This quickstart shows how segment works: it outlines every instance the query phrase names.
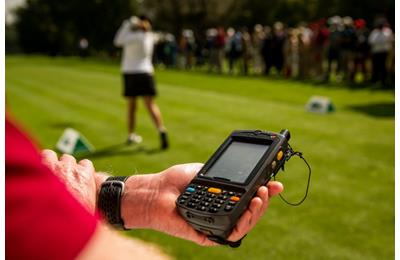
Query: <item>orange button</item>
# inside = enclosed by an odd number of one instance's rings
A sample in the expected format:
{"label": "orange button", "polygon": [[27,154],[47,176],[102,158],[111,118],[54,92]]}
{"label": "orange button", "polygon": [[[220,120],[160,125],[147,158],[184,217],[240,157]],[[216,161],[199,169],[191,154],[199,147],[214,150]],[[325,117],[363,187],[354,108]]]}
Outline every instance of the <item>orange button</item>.
{"label": "orange button", "polygon": [[208,192],[215,193],[221,193],[221,189],[211,187],[211,188],[208,189]]}
{"label": "orange button", "polygon": [[240,199],[240,198],[236,196],[232,196],[230,199],[230,200],[235,201],[239,201]]}
{"label": "orange button", "polygon": [[281,151],[279,151],[277,155],[277,160],[281,160],[283,156],[283,152]]}

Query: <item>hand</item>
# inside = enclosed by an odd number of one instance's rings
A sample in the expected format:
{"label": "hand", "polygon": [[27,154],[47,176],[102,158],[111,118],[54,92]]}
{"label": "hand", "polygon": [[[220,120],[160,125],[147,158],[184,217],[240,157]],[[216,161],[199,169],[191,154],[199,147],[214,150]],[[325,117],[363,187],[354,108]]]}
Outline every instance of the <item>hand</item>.
{"label": "hand", "polygon": [[[128,179],[126,185],[126,193],[123,197],[122,202],[122,216],[127,227],[149,227],[166,233],[175,236],[190,240],[205,246],[218,245],[211,241],[203,234],[198,232],[181,217],[176,209],[175,202],[177,198],[199,170],[203,164],[185,164],[171,167],[159,174],[146,175],[140,176],[133,176]],[[250,231],[257,223],[264,213],[268,205],[270,197],[282,192],[283,188],[282,184],[278,182],[269,182],[267,187],[263,186],[259,188],[256,197],[252,199],[247,210],[243,214],[234,228],[231,234],[228,238],[229,241],[237,241]],[[137,195],[130,187],[135,183],[141,187],[141,191]],[[138,207],[138,198],[145,198],[144,205]],[[138,215],[146,216],[138,223]],[[142,178],[148,178],[144,181]]]}
{"label": "hand", "polygon": [[42,153],[43,161],[63,183],[65,183],[67,188],[77,200],[81,202],[91,213],[95,213],[96,203],[96,195],[95,172],[94,166],[90,160],[85,159],[77,163],[75,158],[73,156],[65,154],[58,159],[57,154],[51,150],[43,150]]}

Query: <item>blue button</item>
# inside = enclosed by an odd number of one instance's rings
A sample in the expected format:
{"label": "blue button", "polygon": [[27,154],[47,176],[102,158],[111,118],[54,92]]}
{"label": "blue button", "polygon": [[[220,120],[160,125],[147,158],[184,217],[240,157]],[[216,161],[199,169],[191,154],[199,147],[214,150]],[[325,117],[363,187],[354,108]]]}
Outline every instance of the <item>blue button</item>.
{"label": "blue button", "polygon": [[191,193],[195,191],[195,189],[191,187],[188,187],[186,190],[186,191]]}

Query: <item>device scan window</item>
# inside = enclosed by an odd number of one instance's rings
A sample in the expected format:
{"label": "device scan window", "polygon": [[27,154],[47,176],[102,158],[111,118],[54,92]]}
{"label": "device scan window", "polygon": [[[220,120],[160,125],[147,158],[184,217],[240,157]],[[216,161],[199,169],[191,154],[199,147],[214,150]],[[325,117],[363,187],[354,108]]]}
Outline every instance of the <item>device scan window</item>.
{"label": "device scan window", "polygon": [[234,182],[244,183],[255,167],[263,155],[268,149],[270,145],[262,144],[247,143],[234,141],[228,147],[219,158],[211,167],[206,174],[209,177],[217,177],[227,179]]}

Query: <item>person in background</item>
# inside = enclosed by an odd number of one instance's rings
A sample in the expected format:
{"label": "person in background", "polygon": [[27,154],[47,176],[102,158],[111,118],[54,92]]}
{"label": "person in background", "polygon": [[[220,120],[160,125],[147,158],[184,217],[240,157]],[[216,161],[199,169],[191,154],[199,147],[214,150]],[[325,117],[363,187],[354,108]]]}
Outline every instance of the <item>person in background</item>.
{"label": "person in background", "polygon": [[365,82],[367,78],[367,71],[366,62],[368,58],[370,49],[368,42],[369,31],[367,27],[366,28],[366,23],[364,19],[358,19],[353,23],[355,24],[357,41],[356,40],[356,45],[354,53],[354,62],[353,60],[354,65],[351,72],[351,82],[355,83],[356,79],[356,73],[361,70],[363,82]]}
{"label": "person in background", "polygon": [[88,56],[88,52],[89,42],[85,37],[83,37],[79,39],[79,56],[82,58],[84,58]]}
{"label": "person in background", "polygon": [[392,49],[394,39],[392,31],[388,25],[385,19],[381,18],[376,21],[376,27],[369,36],[368,41],[371,47],[372,61],[372,77],[371,79],[372,83],[381,82],[383,86],[386,86],[387,74],[387,58],[389,53]]}
{"label": "person in background", "polygon": [[207,44],[207,40],[203,35],[204,32],[195,29],[194,34],[194,42],[196,43],[194,48],[193,53],[194,64],[197,69],[201,69],[206,63],[207,61],[207,57],[206,53],[205,48]]}
{"label": "person in background", "polygon": [[223,69],[223,64],[225,53],[224,55],[225,50],[225,46],[226,38],[225,31],[223,27],[219,26],[217,29],[217,34],[215,38],[215,42],[214,47],[216,50],[216,61],[217,71],[218,73],[222,73]]}
{"label": "person in background", "polygon": [[272,52],[273,54],[273,40],[272,31],[270,26],[265,26],[264,29],[264,36],[261,48],[261,53],[264,65],[264,74],[268,76],[270,69],[273,65]]}
{"label": "person in background", "polygon": [[279,22],[274,22],[272,37],[270,38],[267,33],[264,43],[264,56],[266,61],[265,70],[265,74],[268,75],[272,67],[276,67],[275,68],[278,74],[281,74],[284,64],[284,45],[286,38],[286,34],[285,29],[283,23]]}
{"label": "person in background", "polygon": [[388,72],[387,83],[387,87],[389,87],[394,88],[395,86],[395,42],[393,39],[391,50],[388,55]]}
{"label": "person in background", "polygon": [[154,79],[154,70],[152,62],[154,43],[154,37],[151,31],[151,25],[149,20],[145,17],[139,18],[134,16],[129,19],[124,21],[116,34],[114,41],[114,45],[123,48],[122,61],[121,69],[122,69],[124,84],[124,94],[128,103],[128,133],[127,144],[142,142],[142,137],[135,133],[137,102],[138,97],[143,97],[145,106],[149,112],[154,123],[158,130],[161,142],[161,149],[167,149],[169,145],[167,135],[167,131],[163,122],[161,112],[153,98],[157,95]]}
{"label": "person in background", "polygon": [[155,45],[154,44],[154,49],[153,62],[154,66],[162,66],[160,67],[166,66],[166,55],[164,51],[166,43],[166,37],[164,33],[157,33],[156,36],[157,39]]}
{"label": "person in background", "polygon": [[298,76],[299,62],[299,39],[298,34],[299,36],[300,32],[298,28],[289,28],[288,31],[286,40],[284,46],[284,55],[285,59],[284,66],[284,76],[287,78],[294,77]]}
{"label": "person in background", "polygon": [[342,63],[343,73],[343,78],[347,81],[351,80],[351,71],[353,66],[352,62],[354,59],[355,48],[357,44],[357,37],[356,32],[354,26],[354,22],[352,18],[348,16],[342,18],[344,27],[343,27],[341,40],[340,59]]}
{"label": "person in background", "polygon": [[[106,174],[96,172],[92,162],[86,159],[77,162],[73,156],[64,154],[59,159],[55,151],[45,150],[40,153],[37,147],[6,113],[5,132],[5,249],[6,259],[56,259],[60,260],[79,259],[171,259],[160,251],[136,239],[129,239],[117,233],[107,223],[107,218],[102,219],[97,207],[98,201],[110,196],[112,191],[102,189],[102,185],[108,177]],[[198,232],[185,221],[176,210],[175,200],[203,165],[199,164],[185,164],[171,167],[160,173],[155,174],[135,175],[125,178],[125,186],[119,198],[119,203],[106,201],[109,208],[114,208],[122,220],[122,227],[129,229],[146,228],[156,230],[206,246],[218,245],[208,239],[205,234]],[[282,183],[271,181],[267,186],[261,186],[229,236],[228,241],[238,241],[248,233],[262,217],[269,205],[270,197],[283,191]],[[99,196],[101,189],[104,197]]]}
{"label": "person in background", "polygon": [[279,75],[280,74],[281,74],[283,67],[284,63],[283,48],[284,43],[286,39],[286,32],[283,23],[278,21],[274,23],[274,27],[273,40],[274,47],[273,58],[275,67]]}
{"label": "person in background", "polygon": [[254,30],[251,36],[252,38],[252,43],[254,51],[253,54],[253,72],[256,74],[261,74],[264,68],[263,67],[263,63],[261,53],[262,45],[265,36],[263,28],[261,24],[257,24],[254,26]]}
{"label": "person in background", "polygon": [[303,24],[299,26],[298,42],[299,58],[299,70],[298,77],[301,79],[310,79],[312,71],[312,68],[316,66],[315,65],[312,60],[315,49],[312,45],[313,33],[311,29],[305,24]]}
{"label": "person in background", "polygon": [[340,59],[340,52],[342,37],[341,31],[342,29],[342,24],[341,26],[342,21],[341,17],[337,16],[335,16],[328,19],[329,29],[329,40],[327,56],[328,60],[328,65],[327,70],[325,74],[325,81],[329,81],[331,73],[332,73],[332,66],[335,61],[336,63],[336,68],[334,72],[335,76],[338,77],[339,73],[342,71]]}
{"label": "person in background", "polygon": [[207,48],[209,56],[208,63],[208,72],[213,72],[215,67],[216,68],[218,72],[217,48],[216,45],[217,44],[217,40],[216,40],[218,32],[216,28],[209,28],[206,32],[206,36]]}
{"label": "person in background", "polygon": [[179,58],[178,67],[184,69],[191,69],[193,65],[193,52],[195,49],[195,40],[193,31],[189,29],[183,29],[182,32],[181,37],[179,41]]}
{"label": "person in background", "polygon": [[175,36],[173,34],[169,33],[167,33],[165,37],[166,42],[164,48],[164,53],[166,58],[166,62],[165,63],[168,69],[169,68],[174,68],[177,66],[176,65],[177,45],[175,40]]}
{"label": "person in background", "polygon": [[235,31],[232,27],[227,30],[228,39],[226,45],[226,49],[229,65],[229,73],[233,75],[235,67],[236,62],[241,60],[243,53],[243,49],[242,34],[239,29]]}
{"label": "person in background", "polygon": [[314,52],[313,63],[315,63],[315,79],[319,81],[323,81],[324,79],[324,62],[325,62],[324,58],[326,55],[328,45],[329,37],[329,30],[326,25],[326,21],[325,19],[321,19],[315,23],[313,38],[313,44]]}
{"label": "person in background", "polygon": [[251,36],[246,27],[244,27],[241,29],[242,35],[242,51],[243,65],[242,70],[244,75],[246,75],[249,73],[249,69],[252,58],[253,53],[253,49]]}

